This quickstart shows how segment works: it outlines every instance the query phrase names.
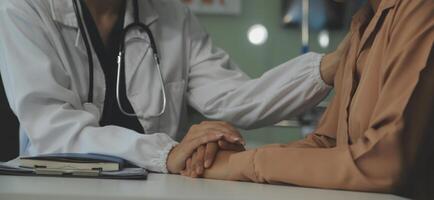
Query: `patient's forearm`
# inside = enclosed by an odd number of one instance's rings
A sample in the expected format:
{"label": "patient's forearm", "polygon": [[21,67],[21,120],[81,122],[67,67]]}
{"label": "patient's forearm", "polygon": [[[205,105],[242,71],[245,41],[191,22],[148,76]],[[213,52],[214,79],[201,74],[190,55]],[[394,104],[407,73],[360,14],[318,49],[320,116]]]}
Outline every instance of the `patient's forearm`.
{"label": "patient's forearm", "polygon": [[206,170],[205,169],[204,178],[212,179],[227,180],[228,180],[229,174],[228,167],[229,159],[232,154],[236,153],[238,152],[228,151],[220,151],[217,156],[212,167]]}

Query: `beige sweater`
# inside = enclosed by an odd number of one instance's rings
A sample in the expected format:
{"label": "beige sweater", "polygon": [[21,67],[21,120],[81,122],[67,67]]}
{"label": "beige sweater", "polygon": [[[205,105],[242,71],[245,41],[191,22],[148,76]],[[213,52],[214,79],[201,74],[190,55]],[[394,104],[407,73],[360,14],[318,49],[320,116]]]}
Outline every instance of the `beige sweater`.
{"label": "beige sweater", "polygon": [[422,70],[434,64],[428,62],[434,39],[434,0],[382,0],[375,14],[368,5],[354,17],[351,29],[351,48],[341,62],[335,78],[336,95],[327,109],[316,131],[304,140],[286,145],[273,145],[232,155],[229,160],[230,179],[248,181],[272,183],[284,183],[310,187],[364,191],[389,192],[401,173],[402,164],[401,139],[404,123],[403,116],[411,95],[419,81]]}

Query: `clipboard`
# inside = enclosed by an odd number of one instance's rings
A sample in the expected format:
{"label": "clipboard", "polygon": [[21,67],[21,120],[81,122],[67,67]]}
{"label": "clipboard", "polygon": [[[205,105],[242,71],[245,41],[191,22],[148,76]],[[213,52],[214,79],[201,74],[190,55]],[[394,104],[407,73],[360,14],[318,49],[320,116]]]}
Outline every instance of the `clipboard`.
{"label": "clipboard", "polygon": [[118,171],[104,171],[97,169],[90,170],[64,169],[50,169],[42,167],[32,168],[24,168],[19,166],[18,158],[5,163],[0,163],[0,175],[19,176],[37,176],[52,177],[75,178],[84,178],[107,179],[130,180],[146,180],[148,175],[148,170],[141,168],[125,168]]}

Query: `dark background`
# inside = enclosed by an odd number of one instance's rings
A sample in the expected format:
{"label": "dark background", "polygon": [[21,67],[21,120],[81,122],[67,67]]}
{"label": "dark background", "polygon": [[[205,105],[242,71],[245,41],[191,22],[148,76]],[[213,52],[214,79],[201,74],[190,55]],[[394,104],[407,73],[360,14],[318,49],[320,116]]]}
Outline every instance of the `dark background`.
{"label": "dark background", "polygon": [[19,146],[19,124],[17,119],[10,109],[7,100],[1,78],[0,76],[0,122],[1,126],[0,131],[0,161],[7,161],[14,158],[18,156]]}
{"label": "dark background", "polygon": [[[367,3],[367,0],[354,0],[343,2],[337,2],[329,0],[320,0],[316,1],[310,1],[310,14],[309,18],[310,28],[315,31],[328,30],[344,29],[342,28],[348,29],[352,20],[352,17],[355,13],[358,10]],[[286,27],[293,28],[297,28],[300,26],[302,17],[302,0],[282,0],[282,19],[288,14],[293,17],[292,21],[288,22],[282,21],[285,28]]]}

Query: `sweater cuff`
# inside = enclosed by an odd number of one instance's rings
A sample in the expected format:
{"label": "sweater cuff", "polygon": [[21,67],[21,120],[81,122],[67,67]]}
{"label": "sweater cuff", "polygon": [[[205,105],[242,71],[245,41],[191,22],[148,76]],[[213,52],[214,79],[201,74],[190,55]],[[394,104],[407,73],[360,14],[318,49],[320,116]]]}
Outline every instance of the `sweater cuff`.
{"label": "sweater cuff", "polygon": [[252,181],[257,182],[257,178],[255,170],[254,161],[255,155],[257,151],[258,150],[250,150],[231,155],[229,159],[228,169],[229,173],[228,179],[230,180],[239,181]]}

